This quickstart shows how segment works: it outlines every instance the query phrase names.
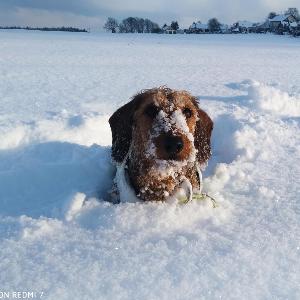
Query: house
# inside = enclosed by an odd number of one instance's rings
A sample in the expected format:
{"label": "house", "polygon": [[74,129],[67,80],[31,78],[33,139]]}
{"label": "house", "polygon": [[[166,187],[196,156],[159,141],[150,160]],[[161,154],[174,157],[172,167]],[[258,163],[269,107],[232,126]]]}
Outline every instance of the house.
{"label": "house", "polygon": [[208,33],[209,31],[208,25],[206,24],[202,24],[199,20],[197,23],[193,22],[193,23],[189,28],[189,33],[198,33],[196,34],[203,33]]}
{"label": "house", "polygon": [[240,33],[240,31],[238,27],[236,27],[233,25],[230,29],[231,33]]}
{"label": "house", "polygon": [[172,28],[172,27],[165,24],[162,28],[163,33],[168,34],[175,34],[178,32]]}
{"label": "house", "polygon": [[253,29],[255,25],[254,24],[254,23],[247,21],[239,21],[235,23],[234,23],[231,28],[231,32],[236,33],[247,33],[252,32]]}
{"label": "house", "polygon": [[270,31],[270,24],[269,20],[264,21],[266,22],[257,23],[252,29],[251,32],[260,33],[265,33]]}
{"label": "house", "polygon": [[284,14],[282,15],[278,15],[271,19],[269,19],[270,25],[270,30],[274,32],[276,31],[276,32],[280,31],[281,32],[288,31],[288,29],[291,23],[293,23],[297,21],[295,17],[293,15],[289,14],[285,15]]}

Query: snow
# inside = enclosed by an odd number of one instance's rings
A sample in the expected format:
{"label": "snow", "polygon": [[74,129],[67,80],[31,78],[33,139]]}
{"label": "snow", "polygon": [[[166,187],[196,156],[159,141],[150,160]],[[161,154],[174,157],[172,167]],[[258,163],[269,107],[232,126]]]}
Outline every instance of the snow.
{"label": "snow", "polygon": [[186,119],[181,110],[174,110],[174,111],[171,116],[170,121],[173,126],[175,126],[175,128],[181,131],[188,136],[189,140],[194,141],[194,137],[193,136],[190,132],[187,124]]}
{"label": "snow", "polygon": [[[170,116],[164,110],[160,110],[157,115],[153,121],[151,130],[150,131],[150,137],[146,149],[146,153],[147,157],[152,158],[154,161],[155,168],[152,169],[148,172],[151,172],[152,176],[158,177],[162,180],[167,177],[171,176],[175,180],[181,182],[182,180],[181,176],[178,176],[184,167],[188,166],[193,167],[195,162],[196,154],[196,150],[194,146],[194,138],[190,131],[185,118],[181,110],[175,110],[175,108],[172,104],[170,107]],[[186,159],[182,161],[174,160],[168,160],[158,159],[156,156],[156,151],[157,151],[154,140],[158,136],[163,133],[168,133],[170,130],[174,134],[181,134],[187,137],[187,139],[192,143],[190,154]],[[121,179],[123,183],[124,179]],[[152,191],[150,188],[150,194]],[[122,183],[119,185],[123,186]],[[143,189],[141,192],[144,193]]]}
{"label": "snow", "polygon": [[[53,33],[14,31],[0,31],[0,134],[0,269],[1,292],[26,291],[44,292],[44,299],[296,299],[300,296],[300,218],[299,183],[300,171],[300,148],[299,131],[300,111],[299,40],[284,36],[262,35],[125,35]],[[214,124],[212,143],[213,155],[203,176],[204,190],[217,200],[219,206],[214,209],[209,201],[194,201],[184,205],[176,203],[145,203],[124,201],[116,206],[106,201],[115,173],[110,159],[111,135],[108,120],[110,114],[140,90],[162,85],[187,90],[200,98],[200,105],[212,117]],[[124,182],[125,194],[129,193]]]}
{"label": "snow", "polygon": [[289,24],[291,25],[290,26],[294,28],[298,27],[298,23],[297,22],[293,22]]}
{"label": "snow", "polygon": [[290,96],[287,92],[283,92],[273,87],[267,86],[258,82],[254,82],[250,84],[248,94],[250,99],[254,102],[254,106],[258,109],[263,111],[272,112],[277,115],[291,117],[300,117],[300,97],[296,97]]}

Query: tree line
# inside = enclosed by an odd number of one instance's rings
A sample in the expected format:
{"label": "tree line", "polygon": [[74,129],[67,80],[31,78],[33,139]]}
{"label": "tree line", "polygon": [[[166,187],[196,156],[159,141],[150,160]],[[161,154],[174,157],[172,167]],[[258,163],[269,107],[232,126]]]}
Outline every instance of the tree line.
{"label": "tree line", "polygon": [[104,26],[104,29],[113,33],[117,32],[117,31],[121,33],[158,33],[162,30],[161,29],[158,24],[146,18],[146,19],[135,17],[129,17],[125,19],[124,19],[119,23],[115,18],[109,17],[106,22]]}
{"label": "tree line", "polygon": [[[171,30],[177,31],[179,29],[179,25],[177,21],[172,21],[170,25],[164,24],[161,29],[157,23],[150,20],[137,17],[129,17],[124,19],[119,23],[117,19],[110,17],[109,16],[104,26],[104,29],[113,33],[119,32],[120,33],[160,33],[167,28]],[[217,32],[220,30],[221,24],[216,18],[213,18],[208,21],[208,27],[210,32]]]}
{"label": "tree line", "polygon": [[0,26],[0,29],[14,29],[31,30],[48,31],[59,31],[76,32],[89,32],[85,29],[83,29],[72,27],[37,27],[33,27],[25,26],[27,27],[15,26]]}

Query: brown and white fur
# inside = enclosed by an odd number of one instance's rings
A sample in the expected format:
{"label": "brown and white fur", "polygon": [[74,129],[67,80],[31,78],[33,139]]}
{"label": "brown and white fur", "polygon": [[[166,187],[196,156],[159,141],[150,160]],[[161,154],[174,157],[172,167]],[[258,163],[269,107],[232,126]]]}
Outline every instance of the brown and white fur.
{"label": "brown and white fur", "polygon": [[128,178],[138,198],[144,200],[163,201],[175,193],[185,181],[195,190],[201,190],[201,181],[199,177],[199,167],[205,166],[211,155],[211,145],[210,140],[213,127],[213,123],[209,116],[199,107],[195,97],[185,91],[178,91],[163,87],[143,91],[135,96],[131,101],[120,108],[110,117],[109,121],[112,132],[112,157],[116,164],[125,166]]}

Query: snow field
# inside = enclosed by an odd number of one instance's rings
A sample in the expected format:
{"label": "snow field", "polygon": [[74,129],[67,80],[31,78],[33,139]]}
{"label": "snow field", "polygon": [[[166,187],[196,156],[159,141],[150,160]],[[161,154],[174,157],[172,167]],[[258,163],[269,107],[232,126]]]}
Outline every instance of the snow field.
{"label": "snow field", "polygon": [[[269,36],[227,37],[206,36],[198,40],[194,37],[151,37],[94,35],[90,37],[58,34],[50,35],[15,33],[0,33],[5,42],[2,48],[0,62],[1,121],[0,160],[0,207],[2,216],[0,222],[1,256],[0,290],[7,291],[21,290],[44,291],[46,299],[294,299],[300,298],[300,237],[299,167],[300,149],[299,134],[300,104],[299,47],[297,40]],[[166,84],[173,88],[185,88],[200,97],[200,105],[214,120],[213,143],[213,155],[204,174],[204,191],[215,197],[219,205],[215,210],[209,202],[194,202],[183,205],[172,203],[123,203],[116,205],[105,202],[115,171],[110,161],[111,136],[107,118],[113,111],[141,89]],[[21,53],[19,46],[26,43],[30,46]],[[239,54],[240,60],[236,63],[234,54]]]}

